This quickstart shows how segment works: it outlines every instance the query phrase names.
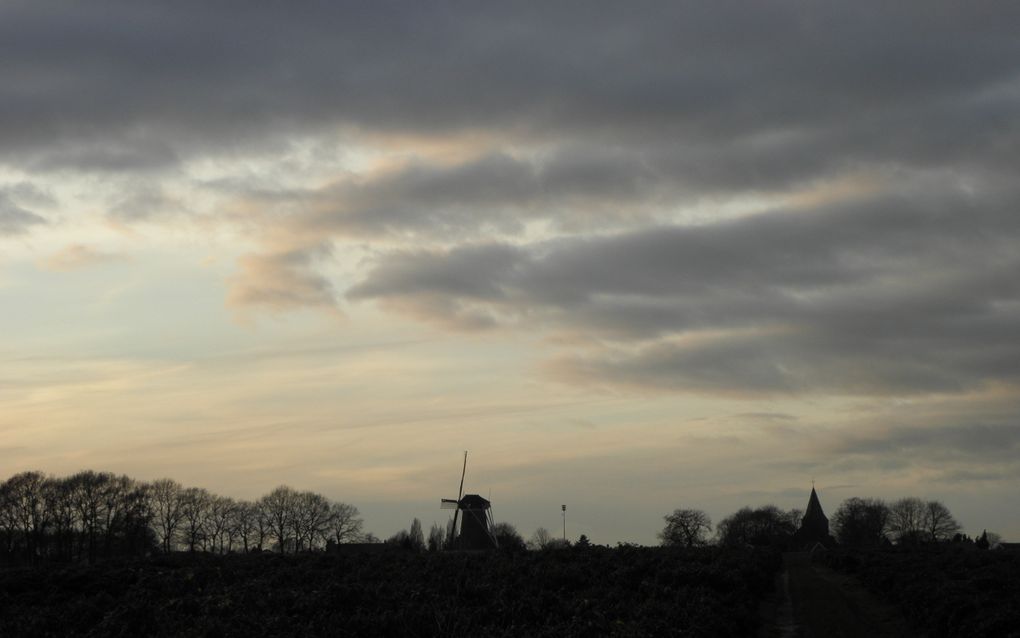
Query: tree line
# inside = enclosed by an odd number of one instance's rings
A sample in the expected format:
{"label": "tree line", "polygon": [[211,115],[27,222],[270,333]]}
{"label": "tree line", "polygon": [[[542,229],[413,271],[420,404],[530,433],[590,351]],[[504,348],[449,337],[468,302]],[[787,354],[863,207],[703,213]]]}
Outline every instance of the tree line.
{"label": "tree line", "polygon": [[169,478],[145,483],[123,475],[87,470],[65,477],[49,476],[37,471],[21,472],[0,483],[0,559],[5,565],[49,561],[85,561],[92,563],[101,558],[176,551],[228,553],[268,550],[291,552],[320,549],[329,544],[363,540],[362,521],[354,505],[332,501],[319,494],[280,486],[255,501],[238,500],[214,494],[201,487],[186,487]]}
{"label": "tree line", "polygon": [[[842,546],[864,546],[890,543],[905,544],[933,543],[967,539],[961,533],[962,527],[941,501],[907,497],[888,503],[880,499],[852,497],[845,500],[833,514],[830,522],[833,535]],[[756,508],[745,507],[720,521],[713,534],[712,521],[706,513],[697,509],[678,509],[664,517],[666,525],[658,535],[663,544],[688,547],[716,543],[723,546],[765,545],[788,547],[800,526],[803,511],[795,509],[785,511],[771,504]],[[988,538],[996,535],[987,533],[982,536],[987,547]]]}

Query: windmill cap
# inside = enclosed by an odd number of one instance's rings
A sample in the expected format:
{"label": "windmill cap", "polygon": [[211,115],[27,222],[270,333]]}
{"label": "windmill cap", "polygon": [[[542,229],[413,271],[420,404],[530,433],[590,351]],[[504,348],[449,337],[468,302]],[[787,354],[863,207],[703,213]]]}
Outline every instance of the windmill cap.
{"label": "windmill cap", "polygon": [[476,494],[469,494],[462,497],[460,501],[460,507],[464,509],[488,509],[491,505],[490,501]]}

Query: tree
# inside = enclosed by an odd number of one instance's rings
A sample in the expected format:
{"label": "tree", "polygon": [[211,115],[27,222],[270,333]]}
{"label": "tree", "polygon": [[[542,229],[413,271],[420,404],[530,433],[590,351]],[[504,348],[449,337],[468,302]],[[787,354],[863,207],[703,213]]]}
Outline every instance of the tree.
{"label": "tree", "polygon": [[851,546],[874,546],[879,544],[884,540],[890,514],[889,509],[883,501],[876,499],[852,497],[842,503],[833,516],[833,524],[837,539],[841,544]]}
{"label": "tree", "polygon": [[208,503],[206,531],[209,542],[209,548],[214,552],[225,553],[230,550],[229,541],[231,530],[234,525],[235,519],[236,502],[228,497],[216,496],[210,496]]}
{"label": "tree", "polygon": [[907,497],[895,501],[889,508],[888,530],[899,543],[919,542],[922,538],[924,526],[923,522],[925,505],[921,499],[914,497]]}
{"label": "tree", "polygon": [[[67,478],[59,479],[48,479],[45,491],[46,505],[52,525],[57,559],[74,561],[74,549],[78,520],[71,497],[71,484]],[[0,520],[4,516],[0,512]]]}
{"label": "tree", "polygon": [[258,502],[253,503],[257,533],[257,542],[256,547],[260,552],[264,549],[267,539],[271,537],[272,523],[271,518],[266,504],[261,498]]}
{"label": "tree", "polygon": [[414,518],[411,525],[408,535],[408,540],[412,549],[418,552],[421,552],[425,550],[425,541],[421,523],[418,518]]}
{"label": "tree", "polygon": [[426,541],[428,552],[436,552],[441,551],[445,548],[446,534],[443,527],[433,522]]}
{"label": "tree", "polygon": [[320,541],[324,543],[329,536],[330,503],[324,496],[308,491],[297,493],[293,501],[292,527],[294,534],[296,550],[306,549],[310,550],[315,548]]}
{"label": "tree", "polygon": [[292,521],[294,514],[294,504],[297,494],[293,489],[287,486],[279,486],[259,500],[267,519],[269,536],[274,537],[280,552],[285,552],[292,527]]}
{"label": "tree", "polygon": [[703,511],[694,509],[676,509],[672,514],[665,516],[666,526],[658,535],[664,546],[692,547],[702,545],[707,542],[707,536],[711,532],[712,526],[709,516]]}
{"label": "tree", "polygon": [[202,488],[193,487],[185,489],[182,495],[182,531],[184,543],[192,554],[199,548],[205,549],[206,545],[209,509],[212,496],[208,491]]}
{"label": "tree", "polygon": [[515,552],[527,550],[527,545],[525,541],[514,526],[507,522],[501,522],[493,525],[492,532],[497,541],[498,545],[500,549],[508,552]]}
{"label": "tree", "polygon": [[100,523],[104,540],[104,554],[108,556],[112,553],[112,548],[117,536],[125,531],[127,520],[129,516],[128,510],[136,489],[135,482],[126,475],[117,476],[104,473],[100,491],[101,507],[103,518]]}
{"label": "tree", "polygon": [[123,495],[123,500],[114,519],[116,549],[113,551],[120,555],[141,555],[158,550],[159,545],[153,529],[149,486],[124,476],[130,487]]}
{"label": "tree", "polygon": [[340,502],[333,502],[330,508],[331,517],[329,523],[329,528],[332,540],[338,544],[343,543],[355,542],[360,536],[363,524],[363,520],[359,517],[359,511],[355,506]]}
{"label": "tree", "polygon": [[101,532],[101,524],[105,518],[102,508],[105,500],[103,492],[105,484],[113,475],[88,470],[80,472],[70,477],[72,502],[82,529],[83,541],[87,540],[88,550],[87,554],[89,564],[94,563],[96,557],[97,539]]}
{"label": "tree", "polygon": [[988,549],[994,549],[998,548],[1002,541],[1001,537],[998,533],[992,532],[985,532],[984,535],[988,543]]}
{"label": "tree", "polygon": [[897,500],[890,508],[889,528],[899,543],[935,542],[949,540],[962,528],[943,503],[936,501],[924,501],[914,496]]}
{"label": "tree", "polygon": [[960,531],[961,527],[944,504],[938,501],[928,501],[924,507],[922,521],[924,531],[927,535],[927,539],[931,542],[945,541],[951,538]]}
{"label": "tree", "polygon": [[745,507],[721,521],[717,527],[717,534],[720,544],[728,546],[774,546],[781,547],[787,545],[797,529],[795,518],[796,512],[785,512],[773,505],[767,505],[755,509]]}
{"label": "tree", "polygon": [[243,551],[247,553],[252,549],[256,548],[260,549],[265,536],[260,534],[259,513],[258,508],[255,504],[248,501],[239,501],[234,511],[233,524],[235,534],[242,544]]}
{"label": "tree", "polygon": [[551,533],[545,527],[538,527],[526,544],[528,548],[534,550],[547,548],[553,540]]}
{"label": "tree", "polygon": [[48,524],[44,489],[47,479],[41,472],[29,471],[14,475],[6,483],[6,503],[10,510],[10,517],[14,530],[19,532],[25,546],[25,553],[33,561],[38,559],[45,530]]}
{"label": "tree", "polygon": [[235,501],[196,487],[186,489],[170,478],[144,483],[123,475],[85,470],[65,478],[48,477],[39,472],[22,472],[0,482],[0,564],[17,564],[23,561],[69,561],[87,559],[91,564],[100,556],[142,555],[154,551],[171,552],[182,545],[192,552],[205,551],[228,553],[240,546],[246,551],[263,548],[267,538],[274,539],[282,552],[321,548],[327,541],[348,542],[361,539],[362,521],[355,506],[333,502],[314,492],[297,492],[283,485],[255,503]]}
{"label": "tree", "polygon": [[172,552],[175,537],[183,516],[182,511],[183,502],[182,497],[184,489],[179,483],[168,478],[155,480],[150,486],[149,494],[155,529],[164,553]]}
{"label": "tree", "polygon": [[590,541],[585,534],[581,534],[576,543],[574,547],[583,548],[587,548],[591,547]]}

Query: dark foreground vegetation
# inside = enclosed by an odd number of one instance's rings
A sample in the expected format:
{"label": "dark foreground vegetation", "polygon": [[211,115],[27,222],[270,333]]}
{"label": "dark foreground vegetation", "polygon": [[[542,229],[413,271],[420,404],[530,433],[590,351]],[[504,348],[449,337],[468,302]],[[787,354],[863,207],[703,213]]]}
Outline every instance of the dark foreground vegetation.
{"label": "dark foreground vegetation", "polygon": [[196,636],[320,635],[359,636],[579,636],[584,635],[745,637],[757,633],[758,603],[770,591],[781,562],[779,554],[765,550],[596,547],[509,553],[417,553],[393,550],[336,554],[160,555],[148,560],[106,562],[95,565],[0,570],[0,636],[90,635],[95,636],[183,635]]}
{"label": "dark foreground vegetation", "polygon": [[852,575],[881,598],[897,604],[916,627],[933,638],[963,637],[974,638],[982,637],[997,638],[1020,637],[1020,553],[1006,550],[980,551],[963,545],[944,544],[850,550],[844,549],[831,551],[824,558],[825,563],[838,571]]}

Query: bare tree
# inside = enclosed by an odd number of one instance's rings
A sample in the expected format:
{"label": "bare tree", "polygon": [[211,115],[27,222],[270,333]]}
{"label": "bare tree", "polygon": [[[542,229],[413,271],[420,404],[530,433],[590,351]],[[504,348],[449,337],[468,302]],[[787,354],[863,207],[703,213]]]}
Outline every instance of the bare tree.
{"label": "bare tree", "polygon": [[433,552],[442,551],[445,547],[446,536],[444,528],[434,522],[430,528],[426,543],[428,551]]}
{"label": "bare tree", "polygon": [[13,562],[16,552],[16,540],[17,524],[14,511],[14,502],[13,489],[9,480],[0,483],[0,535],[2,535],[2,545],[0,545],[4,558],[9,562]]}
{"label": "bare tree", "polygon": [[256,547],[260,552],[264,549],[268,540],[272,534],[272,520],[267,503],[262,499],[253,503],[254,507],[257,539]]}
{"label": "bare tree", "polygon": [[10,516],[15,530],[19,531],[24,542],[27,555],[34,561],[39,557],[43,536],[48,523],[44,490],[47,479],[41,472],[29,471],[14,475],[6,482],[7,490],[7,503],[10,508]]}
{"label": "bare tree", "polygon": [[56,557],[60,560],[74,560],[74,547],[78,521],[77,515],[71,497],[71,485],[70,480],[66,479],[49,479],[45,490],[46,506],[53,525],[53,533],[56,549]]}
{"label": "bare tree", "polygon": [[895,501],[889,508],[888,530],[898,542],[916,542],[921,540],[924,529],[924,517],[925,503],[920,499],[912,496]]}
{"label": "bare tree", "polygon": [[665,516],[666,526],[658,535],[663,545],[689,547],[704,545],[712,528],[711,520],[705,512],[695,509],[676,509],[672,514]]}
{"label": "bare tree", "polygon": [[923,522],[924,530],[929,541],[933,542],[949,540],[961,530],[961,526],[955,519],[945,505],[938,501],[929,501],[924,505]]}
{"label": "bare tree", "polygon": [[243,550],[245,554],[255,547],[261,548],[262,540],[260,536],[259,513],[257,506],[249,501],[240,501],[234,510],[233,523],[233,530],[237,538],[241,541]]}
{"label": "bare tree", "polygon": [[411,546],[415,551],[423,551],[426,549],[424,535],[421,523],[418,518],[414,518],[408,533],[408,539]]}
{"label": "bare tree", "polygon": [[217,496],[209,496],[205,530],[210,544],[209,548],[214,552],[225,553],[229,551],[229,539],[234,522],[235,512],[237,505],[235,501],[227,497]]}
{"label": "bare tree", "polygon": [[878,499],[852,497],[845,500],[833,515],[833,524],[838,541],[843,545],[858,546],[877,545],[885,539],[890,514],[888,506],[882,501]]}
{"label": "bare tree", "polygon": [[110,474],[101,474],[104,478],[100,488],[101,508],[103,519],[101,523],[104,541],[104,553],[109,556],[112,552],[114,540],[118,534],[126,529],[131,514],[129,510],[133,503],[133,493],[136,489],[135,481],[125,475],[117,476]]}
{"label": "bare tree", "polygon": [[492,528],[492,532],[497,541],[499,548],[503,550],[512,552],[526,550],[527,544],[514,525],[507,522],[500,522],[494,524]]}
{"label": "bare tree", "polygon": [[538,527],[535,531],[527,544],[529,549],[546,549],[552,542],[554,540],[552,535],[545,527]]}
{"label": "bare tree", "polygon": [[184,489],[180,484],[169,478],[155,480],[151,485],[149,491],[155,531],[165,554],[173,550],[175,537],[182,520],[183,495]]}
{"label": "bare tree", "polygon": [[[278,487],[255,503],[238,502],[197,487],[185,488],[171,479],[161,479],[148,484],[127,477],[88,470],[63,478],[48,477],[38,472],[23,472],[0,482],[0,564],[15,564],[24,560],[72,560],[85,557],[92,563],[99,556],[140,554],[158,548],[167,553],[182,545],[192,552],[205,551],[228,553],[239,547],[262,550],[268,538],[283,552],[321,548],[326,542],[377,541],[372,535],[361,536],[363,522],[356,507],[345,503],[333,503],[316,492],[298,492],[286,486]],[[421,522],[417,522],[416,538],[421,536]]]}
{"label": "bare tree", "polygon": [[791,511],[785,512],[774,505],[766,505],[753,509],[746,506],[718,523],[716,531],[720,544],[727,546],[763,545],[782,546],[788,543],[797,529],[796,516],[799,512]]}
{"label": "bare tree", "polygon": [[355,541],[361,534],[363,522],[356,507],[342,502],[333,502],[330,507],[331,516],[329,522],[330,539],[338,544]]}
{"label": "bare tree", "polygon": [[1002,541],[1002,537],[998,533],[983,531],[983,537],[988,544],[988,549],[997,549]]}
{"label": "bare tree", "polygon": [[89,563],[93,563],[96,557],[97,539],[102,531],[102,522],[106,519],[103,511],[105,484],[112,475],[89,470],[80,472],[70,477],[72,488],[71,497],[82,528],[83,542],[87,542],[87,554]]}
{"label": "bare tree", "polygon": [[182,495],[182,523],[181,530],[183,537],[184,543],[190,552],[194,552],[201,547],[205,548],[207,537],[207,529],[210,504],[212,497],[208,491],[202,488],[193,487],[185,489]]}
{"label": "bare tree", "polygon": [[259,500],[266,517],[269,535],[275,539],[280,552],[285,553],[293,526],[294,508],[297,492],[288,486],[279,486]]}
{"label": "bare tree", "polygon": [[330,505],[328,500],[321,495],[308,491],[297,493],[293,501],[292,527],[295,541],[295,550],[306,549],[314,549],[319,541],[329,536]]}

